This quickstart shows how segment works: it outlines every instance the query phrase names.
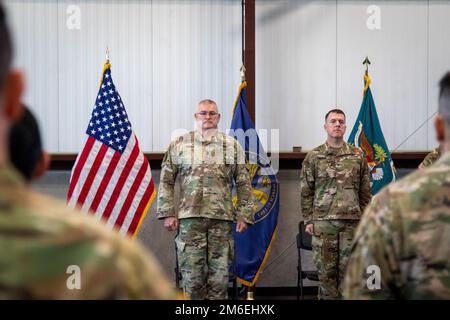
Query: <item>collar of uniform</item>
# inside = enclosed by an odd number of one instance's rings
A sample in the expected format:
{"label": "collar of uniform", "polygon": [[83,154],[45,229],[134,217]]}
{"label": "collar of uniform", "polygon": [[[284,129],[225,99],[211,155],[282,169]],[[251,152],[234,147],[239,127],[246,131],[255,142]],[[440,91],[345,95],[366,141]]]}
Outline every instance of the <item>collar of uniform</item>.
{"label": "collar of uniform", "polygon": [[196,142],[203,143],[209,143],[218,141],[219,132],[218,129],[212,129],[211,133],[209,133],[207,138],[204,138],[201,133],[197,130],[195,130],[194,135],[194,139]]}
{"label": "collar of uniform", "polygon": [[16,187],[25,185],[25,183],[24,179],[20,174],[12,165],[7,164],[5,165],[1,165],[0,168],[0,187]]}
{"label": "collar of uniform", "polygon": [[[344,140],[344,143],[342,147],[338,149],[338,153],[334,155],[339,156],[343,155],[352,154],[353,153],[349,145]],[[332,148],[331,145],[330,147],[326,141],[324,144],[324,149],[326,154],[329,155],[333,154],[333,149],[335,149],[336,150],[338,148]]]}

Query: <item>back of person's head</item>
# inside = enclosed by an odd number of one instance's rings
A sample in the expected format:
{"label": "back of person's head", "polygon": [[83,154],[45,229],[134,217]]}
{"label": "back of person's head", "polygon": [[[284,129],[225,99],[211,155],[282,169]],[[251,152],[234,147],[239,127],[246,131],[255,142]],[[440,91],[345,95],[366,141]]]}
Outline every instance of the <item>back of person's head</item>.
{"label": "back of person's head", "polygon": [[21,113],[21,99],[24,89],[24,80],[22,72],[19,71],[12,68],[13,52],[13,46],[11,34],[7,22],[6,12],[3,6],[3,2],[0,0],[0,103],[0,140],[7,139],[7,135],[9,131],[9,127],[13,121],[17,120]]}
{"label": "back of person's head", "polygon": [[6,19],[6,15],[3,6],[2,2],[0,0],[0,89],[3,89],[4,84],[9,71],[11,67],[12,61],[13,51],[11,38],[10,33],[7,26]]}
{"label": "back of person's head", "polygon": [[9,142],[10,160],[17,170],[29,181],[34,177],[41,175],[46,168],[47,164],[47,160],[45,152],[43,151],[38,123],[36,119],[30,110],[24,106],[23,109],[24,109],[22,117],[15,123],[13,125],[10,130]]}
{"label": "back of person's head", "polygon": [[435,119],[436,136],[438,141],[441,143],[446,140],[450,140],[450,72],[447,72],[441,79],[439,84],[440,88],[439,97],[438,111],[438,115]]}
{"label": "back of person's head", "polygon": [[439,86],[440,86],[439,101],[439,113],[443,116],[446,121],[447,119],[447,123],[450,123],[450,72],[447,72],[440,81]]}

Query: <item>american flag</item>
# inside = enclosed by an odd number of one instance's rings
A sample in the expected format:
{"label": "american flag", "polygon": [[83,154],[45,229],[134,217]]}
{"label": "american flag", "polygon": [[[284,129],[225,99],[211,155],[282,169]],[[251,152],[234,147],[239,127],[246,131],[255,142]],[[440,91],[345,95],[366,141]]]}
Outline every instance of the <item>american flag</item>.
{"label": "american flag", "polygon": [[102,80],[86,133],[86,140],[83,150],[79,153],[72,171],[67,200],[69,206],[79,208],[85,212],[90,212],[123,234],[135,236],[155,195],[154,185],[148,161],[140,149],[137,138],[134,133],[121,98],[112,80],[110,64],[105,63]]}

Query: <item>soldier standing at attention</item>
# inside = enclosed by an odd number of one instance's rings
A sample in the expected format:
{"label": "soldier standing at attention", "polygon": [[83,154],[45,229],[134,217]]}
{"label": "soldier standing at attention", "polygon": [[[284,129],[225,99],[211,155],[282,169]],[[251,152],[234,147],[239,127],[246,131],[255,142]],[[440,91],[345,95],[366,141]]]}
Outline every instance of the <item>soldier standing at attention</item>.
{"label": "soldier standing at attention", "polygon": [[[158,219],[164,219],[164,225],[169,231],[180,230],[176,240],[179,263],[181,271],[184,293],[191,299],[227,299],[229,265],[232,260],[234,249],[232,230],[232,221],[237,221],[236,232],[244,232],[249,224],[253,224],[252,189],[249,174],[246,167],[244,151],[236,139],[217,131],[220,116],[216,103],[211,100],[203,100],[198,105],[195,115],[197,129],[175,139],[169,146],[162,164],[157,203]],[[178,212],[175,211],[174,190],[176,177],[180,178],[181,192]],[[232,194],[233,180],[236,184],[237,202],[236,210],[233,209]]]}
{"label": "soldier standing at attention", "polygon": [[357,230],[346,274],[344,296],[349,299],[450,299],[450,187],[449,183],[450,171],[450,73],[447,73],[440,82],[440,93],[438,115],[435,120],[435,127],[438,140],[442,142],[442,156],[432,166],[415,172],[382,190],[366,211]]}
{"label": "soldier standing at attention", "polygon": [[343,137],[346,131],[345,114],[341,109],[333,109],[326,114],[324,127],[327,133],[327,139],[325,143],[309,152],[303,161],[301,173],[301,205],[303,217],[305,221],[305,231],[312,235],[313,258],[319,273],[319,299],[341,299],[341,282],[344,276],[345,267],[354,233],[363,211],[370,201],[371,197],[368,164],[361,150],[344,142]]}
{"label": "soldier standing at attention", "polygon": [[55,200],[34,191],[25,183],[24,179],[9,162],[9,134],[13,122],[19,118],[21,113],[21,101],[24,85],[23,74],[11,68],[13,54],[11,37],[6,24],[6,18],[0,1],[0,201],[0,299],[167,299],[175,299],[179,296],[164,276],[158,264],[137,242],[123,237],[116,232],[109,229],[94,218],[68,208],[65,202]]}

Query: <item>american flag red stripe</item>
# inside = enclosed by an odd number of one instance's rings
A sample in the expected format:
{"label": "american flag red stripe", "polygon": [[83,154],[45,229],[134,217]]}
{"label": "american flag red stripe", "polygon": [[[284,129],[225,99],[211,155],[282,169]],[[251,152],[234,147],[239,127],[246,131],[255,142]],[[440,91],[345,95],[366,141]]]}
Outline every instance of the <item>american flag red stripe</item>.
{"label": "american flag red stripe", "polygon": [[[154,196],[155,192],[154,185],[153,181],[151,181],[147,188],[145,193],[139,204],[137,211],[140,212],[144,210],[147,206],[152,196]],[[139,225],[137,225],[141,222],[139,216],[135,215],[129,228],[128,231],[130,234],[134,234],[136,230]]]}
{"label": "american flag red stripe", "polygon": [[115,206],[124,185],[130,172],[133,167],[136,160],[139,154],[138,144],[136,142],[130,156],[120,175],[120,177],[102,215],[102,219],[107,221],[111,214]]}
{"label": "american flag red stripe", "polygon": [[98,152],[91,169],[82,188],[78,198],[77,203],[78,204],[82,206],[83,205],[90,190],[95,177],[108,149],[107,145],[102,145],[99,152]]}
{"label": "american flag red stripe", "polygon": [[72,172],[68,195],[68,206],[79,206],[83,212],[93,212],[96,218],[103,221],[123,234],[135,236],[153,199],[155,191],[150,168],[148,161],[140,149],[138,141],[134,134],[129,120],[120,96],[112,80],[109,62],[105,66],[99,91],[89,124],[86,131],[87,137],[84,147],[78,157]]}
{"label": "american flag red stripe", "polygon": [[68,199],[70,199],[71,198],[75,187],[78,181],[81,171],[92,148],[95,142],[95,139],[91,137],[90,136],[87,140],[85,145],[81,154],[76,162],[71,179],[71,181],[68,193]]}
{"label": "american flag red stripe", "polygon": [[131,188],[128,194],[119,214],[115,223],[116,227],[120,227],[124,221],[126,215],[138,190],[139,186],[141,183],[144,177],[148,167],[148,161],[145,159]]}
{"label": "american flag red stripe", "polygon": [[96,212],[102,198],[114,172],[120,159],[121,155],[119,152],[115,152],[109,164],[106,172],[103,178],[97,191],[93,201],[90,207],[90,211],[92,212]]}

